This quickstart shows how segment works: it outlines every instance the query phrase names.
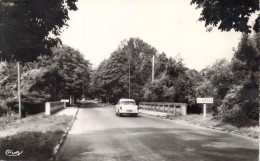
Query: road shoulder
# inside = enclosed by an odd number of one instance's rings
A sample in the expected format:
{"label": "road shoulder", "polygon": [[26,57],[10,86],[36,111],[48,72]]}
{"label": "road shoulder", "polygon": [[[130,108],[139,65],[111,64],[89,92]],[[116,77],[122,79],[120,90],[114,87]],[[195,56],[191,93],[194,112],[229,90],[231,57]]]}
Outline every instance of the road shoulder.
{"label": "road shoulder", "polygon": [[[173,121],[184,124],[193,126],[202,128],[206,128],[206,129],[215,131],[220,132],[228,133],[234,135],[244,138],[254,141],[257,141],[258,143],[259,139],[254,137],[257,136],[255,134],[253,138],[250,135],[242,133],[242,134],[238,132],[235,130],[231,130],[220,127],[212,126],[206,126],[203,124],[201,124],[194,122],[183,120],[179,118],[172,116],[174,115],[169,115],[166,113],[154,111],[140,109],[139,112],[142,114],[148,115],[153,117],[157,117],[161,119],[165,119]],[[259,131],[257,137],[260,134]]]}
{"label": "road shoulder", "polygon": [[75,122],[76,118],[79,108],[77,107],[68,107],[64,109],[55,114],[56,115],[63,115],[72,116],[73,118],[73,119],[70,123],[68,127],[62,136],[61,139],[58,144],[54,147],[52,157],[49,159],[52,161],[56,160],[56,157],[59,151],[67,136],[72,127],[74,122]]}

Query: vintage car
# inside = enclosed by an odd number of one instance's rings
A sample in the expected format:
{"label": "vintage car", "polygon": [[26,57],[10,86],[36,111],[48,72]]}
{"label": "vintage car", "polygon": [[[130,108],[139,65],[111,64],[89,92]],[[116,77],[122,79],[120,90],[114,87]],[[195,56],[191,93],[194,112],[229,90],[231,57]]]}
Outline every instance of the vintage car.
{"label": "vintage car", "polygon": [[136,102],[132,99],[120,99],[116,105],[115,108],[116,115],[121,116],[124,114],[129,114],[133,116],[137,116],[139,112],[138,107],[136,104]]}

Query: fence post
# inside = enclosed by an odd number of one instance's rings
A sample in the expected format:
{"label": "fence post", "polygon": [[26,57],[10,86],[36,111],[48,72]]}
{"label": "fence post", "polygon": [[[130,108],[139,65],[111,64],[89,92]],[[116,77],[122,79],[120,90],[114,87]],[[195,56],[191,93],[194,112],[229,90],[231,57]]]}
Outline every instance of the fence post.
{"label": "fence post", "polygon": [[50,102],[46,102],[45,105],[45,115],[50,115]]}
{"label": "fence post", "polygon": [[182,106],[182,115],[187,115],[187,106],[188,105],[184,104]]}
{"label": "fence post", "polygon": [[176,115],[176,106],[174,104],[174,115]]}

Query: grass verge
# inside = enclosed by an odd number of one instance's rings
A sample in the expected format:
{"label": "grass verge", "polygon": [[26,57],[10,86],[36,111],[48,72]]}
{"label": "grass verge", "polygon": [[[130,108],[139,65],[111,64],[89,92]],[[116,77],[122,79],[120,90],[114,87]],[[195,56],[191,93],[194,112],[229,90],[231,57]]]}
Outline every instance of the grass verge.
{"label": "grass verge", "polygon": [[228,123],[222,122],[222,120],[220,119],[218,119],[209,114],[208,114],[206,118],[202,118],[204,117],[202,115],[190,114],[192,115],[180,116],[170,116],[169,118],[173,120],[183,120],[191,124],[199,125],[205,127],[219,130],[224,131],[230,132],[236,134],[247,136],[255,139],[259,138],[260,130],[260,126],[254,126],[242,127],[238,127]]}
{"label": "grass verge", "polygon": [[[26,118],[20,119],[19,120],[17,116],[5,118],[0,118],[0,159],[9,160],[47,160],[51,157],[54,147],[58,144],[61,139],[63,134],[70,125],[72,123],[73,117],[64,115],[56,115],[46,116],[43,114],[38,114],[36,115],[29,116]],[[18,151],[23,153],[19,156],[6,156],[6,150],[9,150],[14,152]]]}

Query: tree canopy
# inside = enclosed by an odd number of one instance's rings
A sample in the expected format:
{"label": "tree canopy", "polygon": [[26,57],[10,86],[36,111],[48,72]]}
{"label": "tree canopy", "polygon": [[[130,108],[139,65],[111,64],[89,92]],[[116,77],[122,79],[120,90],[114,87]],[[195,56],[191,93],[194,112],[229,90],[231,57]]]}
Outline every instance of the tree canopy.
{"label": "tree canopy", "polygon": [[[109,59],[103,61],[93,73],[92,80],[92,85],[94,86],[93,94],[105,102],[116,103],[121,98],[128,98],[130,93],[130,97],[138,102],[143,101],[159,101],[180,102],[187,103],[191,106],[195,106],[195,92],[193,88],[197,83],[203,80],[202,76],[197,71],[186,68],[181,59],[168,58],[165,53],[159,53],[155,48],[138,38],[131,38],[124,41],[120,44],[118,49],[112,53]],[[153,83],[151,79],[152,71],[152,60],[153,54],[155,57],[155,79]],[[129,78],[130,80],[130,92],[129,89]],[[130,78],[129,75],[129,68],[130,70]]]}
{"label": "tree canopy", "polygon": [[258,11],[259,11],[259,1],[257,0],[202,0],[192,0],[191,3],[197,5],[197,8],[202,8],[202,11],[200,16],[199,21],[205,21],[205,27],[209,27],[208,30],[211,30],[212,26],[214,27],[218,26],[218,29],[222,31],[229,31],[233,29],[240,32],[250,33],[252,28],[255,32],[259,32],[259,19],[260,14],[256,19],[253,28],[252,25],[248,24],[249,19],[252,14]]}
{"label": "tree canopy", "polygon": [[[21,90],[22,104],[28,107],[37,107],[47,101],[57,101],[61,99],[68,99],[71,94],[77,97],[75,98],[80,98],[84,94],[90,93],[88,92],[90,80],[91,66],[88,60],[85,60],[80,52],[75,50],[70,47],[66,46],[60,46],[58,47],[52,48],[53,56],[46,56],[38,57],[38,61],[30,62],[25,63],[22,67],[21,80]],[[10,63],[4,62],[0,62],[0,109],[9,107],[13,110],[17,110],[17,67],[15,63],[11,62]]]}
{"label": "tree canopy", "polygon": [[[196,98],[201,97],[214,97],[214,103],[209,106],[208,111],[212,112],[216,118],[220,118],[224,121],[240,126],[255,125],[258,119],[259,111],[258,97],[259,93],[259,68],[260,50],[259,46],[260,32],[251,36],[244,34],[236,50],[234,50],[234,56],[231,62],[224,59],[217,60],[215,63],[207,67],[199,72],[193,69],[187,68],[180,57],[172,58],[168,58],[165,53],[160,53],[154,48],[149,45],[138,38],[131,38],[122,42],[117,50],[112,53],[109,59],[103,61],[93,73],[92,78],[93,94],[104,102],[116,103],[121,98],[128,98],[129,90],[129,68],[130,66],[131,97],[138,102],[142,101],[151,102],[169,102],[188,103],[187,113],[200,113],[202,110],[202,106],[196,103]],[[151,81],[152,61],[151,61],[153,54],[155,57],[155,78],[153,82]]]}
{"label": "tree canopy", "polygon": [[[119,98],[123,97],[128,98],[129,94],[129,78],[130,80],[130,97],[135,99],[138,101],[142,96],[142,88],[147,80],[151,79],[151,61],[152,55],[156,55],[156,49],[144,42],[138,38],[131,38],[128,40],[122,41],[117,50],[113,52],[108,60],[103,61],[97,69],[93,74],[93,84],[96,90],[94,91],[93,95],[100,98],[104,101],[108,101],[112,103],[116,103]],[[129,67],[130,69],[130,79],[129,76]]]}
{"label": "tree canopy", "polygon": [[[217,61],[212,65],[202,70],[201,73],[204,76],[205,80],[199,84],[196,88],[196,92],[198,96],[202,96],[206,97],[210,96],[214,98],[214,102],[211,107],[215,115],[220,116],[223,120],[227,122],[232,123],[238,126],[247,126],[253,120],[259,120],[259,64],[260,56],[259,47],[256,45],[259,44],[259,32],[251,37],[247,34],[243,34],[243,35],[237,49],[234,53],[234,56],[230,62],[222,59]],[[259,122],[254,121],[254,124]]]}
{"label": "tree canopy", "polygon": [[76,4],[77,0],[6,0],[4,1],[0,1],[0,19],[1,17],[0,26],[1,39],[0,42],[0,59],[10,61],[15,60],[25,62],[32,61],[36,60],[39,55],[51,55],[51,48],[62,41],[58,38],[61,33],[62,27],[67,26],[67,20],[69,20],[68,13],[69,10],[77,10]]}

